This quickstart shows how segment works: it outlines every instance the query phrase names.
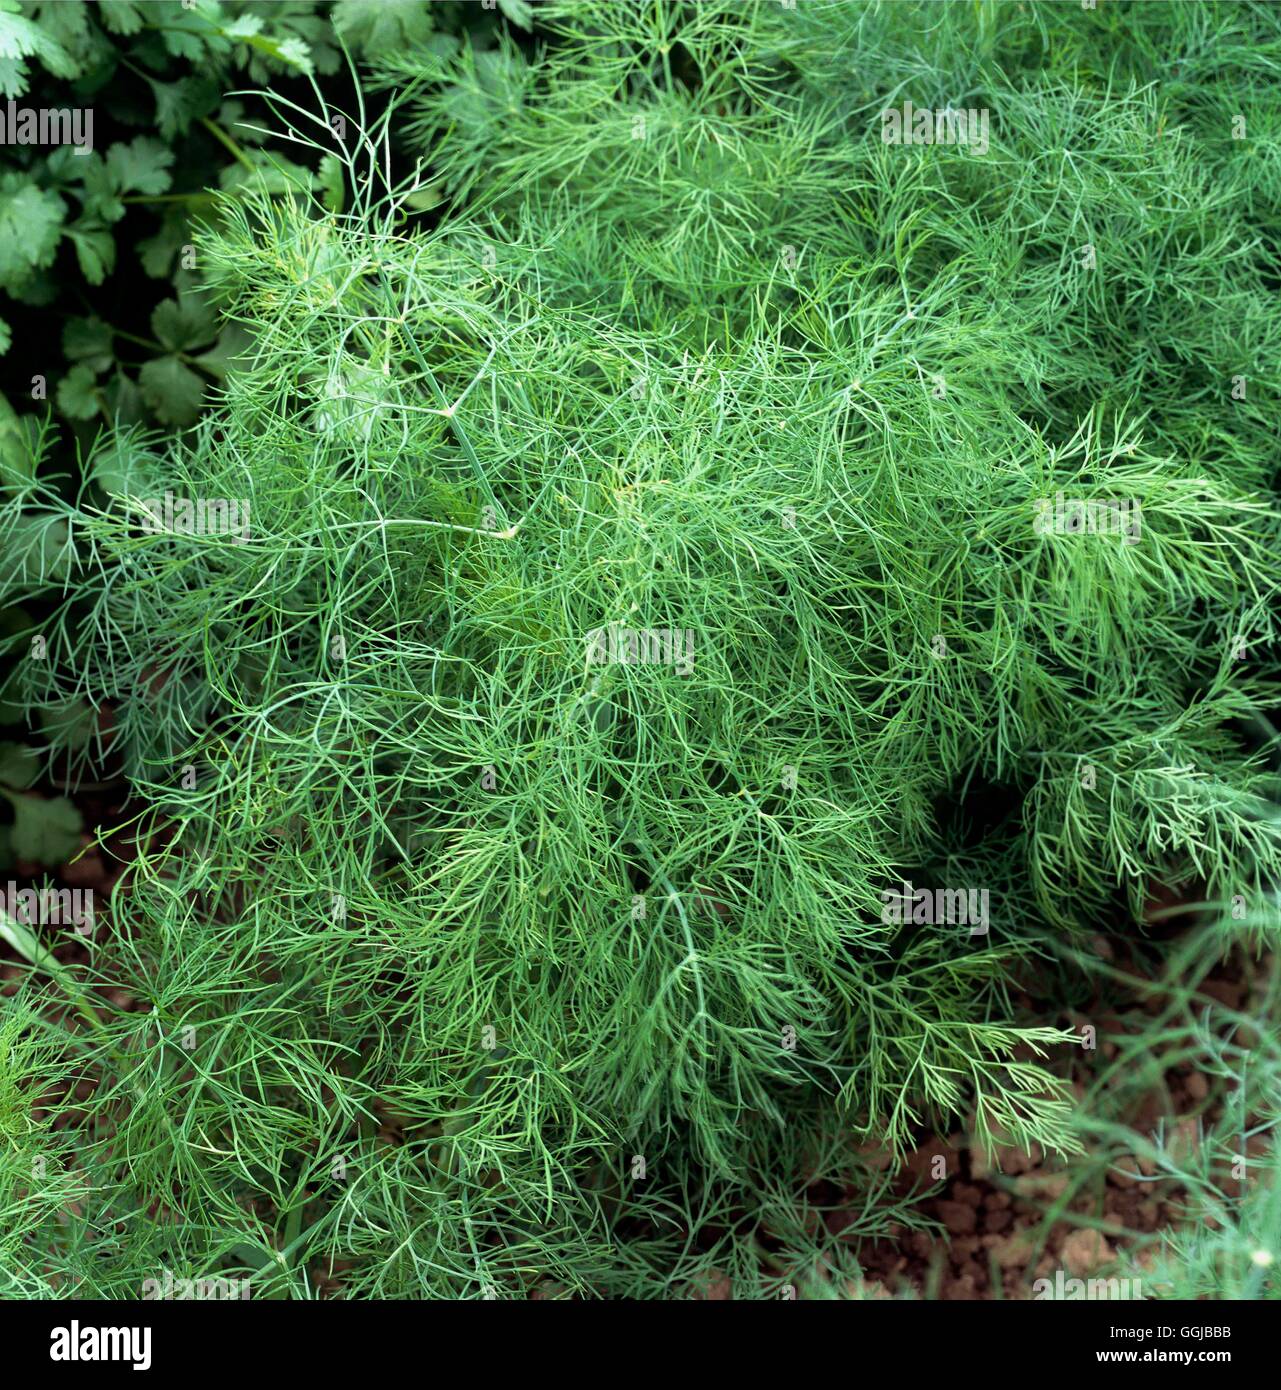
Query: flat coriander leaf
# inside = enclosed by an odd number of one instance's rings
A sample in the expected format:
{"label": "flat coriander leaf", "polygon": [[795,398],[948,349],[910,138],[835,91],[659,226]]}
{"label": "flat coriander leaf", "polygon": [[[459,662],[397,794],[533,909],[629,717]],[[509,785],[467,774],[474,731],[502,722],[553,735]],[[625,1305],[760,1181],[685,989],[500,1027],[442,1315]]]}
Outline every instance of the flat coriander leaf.
{"label": "flat coriander leaf", "polygon": [[146,409],[139,386],[122,370],[118,370],[111,378],[104,390],[106,405],[104,414],[108,420],[118,425],[129,425],[142,423],[146,417]]}
{"label": "flat coriander leaf", "polygon": [[152,330],[158,340],[174,353],[208,344],[216,332],[216,317],[208,302],[196,294],[185,294],[179,299],[166,299],[158,304],[151,317]]}
{"label": "flat coriander leaf", "polygon": [[218,109],[217,123],[226,130],[233,132],[238,143],[243,147],[247,145],[262,145],[270,136],[261,128],[247,121],[247,113],[243,103],[235,99],[226,99]]}
{"label": "flat coriander leaf", "polygon": [[307,193],[315,181],[315,174],[302,165],[263,150],[246,150],[246,156],[254,167],[248,168],[238,162],[226,165],[218,175],[218,182],[228,193],[243,188],[260,189],[267,193],[293,193],[300,189]]}
{"label": "flat coriander leaf", "polygon": [[309,76],[314,75],[314,67],[308,45],[301,39],[295,36],[277,42],[277,50],[275,55],[282,64]]}
{"label": "flat coriander leaf", "polygon": [[532,7],[529,0],[498,0],[498,6],[508,21],[527,31],[532,30]]}
{"label": "flat coriander leaf", "polygon": [[83,65],[76,60],[78,50],[84,49],[89,30],[86,0],[63,0],[63,3],[41,5],[39,15],[39,26],[45,37],[65,50],[75,64],[77,75]]}
{"label": "flat coriander leaf", "polygon": [[339,0],[333,11],[334,29],[349,45],[360,48],[365,58],[401,51],[424,41],[432,32],[433,26],[428,7],[415,0]]}
{"label": "flat coriander leaf", "polygon": [[32,439],[25,421],[18,415],[5,397],[0,394],[0,486],[15,486],[35,478],[35,461],[32,448]]}
{"label": "flat coriander leaf", "polygon": [[194,121],[211,113],[218,103],[219,89],[216,83],[205,77],[189,75],[170,82],[149,81],[156,103],[156,124],[163,139],[169,141],[186,132]]}
{"label": "flat coriander leaf", "polygon": [[144,25],[138,0],[99,0],[99,12],[104,27],[111,32],[123,36],[130,36],[140,31]]}
{"label": "flat coriander leaf", "polygon": [[56,394],[59,409],[71,419],[91,419],[99,412],[100,404],[97,394],[97,383],[94,371],[84,363],[75,363],[59,381]]}
{"label": "flat coriander leaf", "polygon": [[160,228],[153,236],[139,240],[136,245],[145,273],[152,278],[166,278],[170,273],[175,255],[188,240],[185,218],[171,212],[166,214]]}
{"label": "flat coriander leaf", "polygon": [[103,228],[91,228],[71,226],[64,230],[75,246],[81,272],[88,283],[95,286],[102,284],[107,274],[115,267],[115,244],[111,233]]}
{"label": "flat coriander leaf", "polygon": [[208,40],[217,36],[216,28],[218,7],[211,5],[205,7],[203,14],[194,9],[183,8],[169,14],[161,32],[165,47],[172,56],[189,60],[194,64],[198,64],[205,58]]}
{"label": "flat coriander leaf", "polygon": [[32,747],[14,742],[0,742],[0,782],[13,790],[28,790],[39,777],[41,762],[39,753]]}
{"label": "flat coriander leaf", "polygon": [[224,167],[219,174],[219,184],[226,192],[244,188],[258,189],[272,195],[311,190],[316,178],[310,170],[281,157],[262,150],[249,150],[246,154],[253,167],[248,169],[238,161]]}
{"label": "flat coriander leaf", "polygon": [[65,214],[65,203],[55,192],[38,189],[25,175],[13,172],[0,175],[0,289],[20,290],[37,269],[50,267],[54,260]]}
{"label": "flat coriander leaf", "polygon": [[198,416],[204,393],[204,382],[175,356],[166,356],[149,361],[143,365],[140,374],[140,382],[144,398],[160,420],[180,428],[192,424]]}
{"label": "flat coriander leaf", "polygon": [[252,341],[250,334],[241,324],[232,322],[225,325],[213,347],[195,358],[196,364],[221,380],[225,377],[228,371],[240,364]]}
{"label": "flat coriander leaf", "polygon": [[345,200],[346,184],[346,171],[342,162],[334,153],[326,153],[319,162],[318,179],[323,203],[328,210],[337,214],[342,212]]}
{"label": "flat coriander leaf", "polygon": [[262,29],[262,20],[258,17],[246,14],[239,16],[230,22],[220,26],[220,30],[223,36],[233,41],[245,42],[259,34]]}
{"label": "flat coriander leaf", "polygon": [[[280,39],[269,33],[263,33],[263,21],[255,16],[241,15],[229,23],[221,25],[219,31],[222,38],[233,43],[244,44],[257,59],[267,58],[310,77],[314,72],[309,47],[302,39],[296,36]],[[258,70],[265,71],[260,63],[251,64],[251,72]]]}
{"label": "flat coriander leaf", "polygon": [[67,182],[78,180],[82,188],[82,216],[106,224],[112,224],[122,219],[126,211],[115,176],[104,159],[95,153],[77,158],[68,153],[65,145],[50,156],[47,165],[51,177]]}
{"label": "flat coriander leaf", "polygon": [[174,162],[174,152],[159,141],[141,134],[128,144],[117,143],[108,148],[107,164],[115,185],[120,192],[134,192],[149,196],[157,196],[166,192],[173,181],[168,167]]}
{"label": "flat coriander leaf", "polygon": [[10,792],[0,787],[0,792],[13,806],[15,818],[11,833],[12,850],[19,858],[44,864],[57,864],[69,857],[79,846],[83,823],[81,813],[67,797],[44,799],[31,795]]}
{"label": "flat coriander leaf", "polygon": [[27,90],[26,58],[36,57],[52,76],[68,79],[73,78],[79,73],[78,64],[62,45],[41,27],[18,12],[16,4],[5,4],[0,10],[0,59],[4,60],[2,93],[7,98],[16,98]]}
{"label": "flat coriander leaf", "polygon": [[114,359],[113,334],[109,325],[96,317],[69,319],[63,328],[62,343],[64,353],[72,362],[83,362],[95,372],[105,371]]}

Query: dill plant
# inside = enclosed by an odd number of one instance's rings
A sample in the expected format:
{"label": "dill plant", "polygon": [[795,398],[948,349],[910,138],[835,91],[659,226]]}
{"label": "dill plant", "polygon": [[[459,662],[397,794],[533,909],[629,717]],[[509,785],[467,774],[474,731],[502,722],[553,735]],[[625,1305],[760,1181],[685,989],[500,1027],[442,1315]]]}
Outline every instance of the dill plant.
{"label": "dill plant", "polygon": [[[377,80],[404,97],[342,148],[349,209],[241,190],[200,243],[202,276],[253,344],[215,413],[168,447],[130,430],[101,438],[77,490],[46,468],[14,484],[0,522],[26,546],[7,589],[46,602],[47,660],[21,662],[6,694],[31,709],[110,706],[110,731],[53,751],[83,768],[123,759],[138,842],[87,970],[32,973],[22,998],[76,1006],[32,1025],[93,1088],[78,1126],[11,1145],[5,1162],[29,1165],[33,1144],[85,1187],[76,1216],[26,1208],[13,1279],[64,1293],[130,1297],[157,1271],[251,1273],[258,1295],[309,1296],[323,1273],[347,1296],[687,1295],[716,1271],[756,1294],[858,1274],[854,1247],[828,1239],[804,1188],[824,1172],[856,1187],[859,1237],[914,1215],[855,1150],[874,1141],[900,1157],[927,1130],[968,1121],[980,1139],[1077,1151],[1068,1087],[1043,1062],[1076,1035],[1016,1014],[1011,983],[1051,930],[1077,934],[1142,901],[1152,880],[1258,903],[1275,879],[1281,848],[1265,767],[1240,730],[1269,703],[1276,540],[1266,411],[1234,408],[1223,373],[1241,360],[1263,382],[1277,335],[1262,234],[1224,255],[1244,194],[1261,219],[1271,189],[1230,150],[1164,118],[1148,85],[1042,71],[1032,56],[1063,23],[1040,5],[999,31],[990,5],[962,32],[956,8],[609,5],[540,8],[541,45],[436,43],[383,62]],[[997,112],[990,153],[883,146],[874,114],[907,88]],[[881,894],[902,880],[990,887],[991,931],[885,921]],[[1036,534],[1035,504],[1057,492],[1138,500],[1142,538]],[[141,501],[164,494],[250,501],[246,541],[146,528]],[[693,633],[693,664],[592,662],[590,634],[621,628]],[[291,139],[321,148],[331,112],[276,103]],[[1253,39],[1225,18],[1217,35],[1261,103]],[[1125,59],[1139,72],[1155,21],[1135,17]],[[103,1010],[107,984],[136,993],[143,1012]],[[1092,236],[1104,268],[1090,280],[1071,253]],[[424,165],[395,183],[392,136]],[[1249,939],[1271,939],[1271,916],[1254,912]],[[1078,40],[1083,71],[1108,47]],[[431,226],[406,210],[436,199]]]}

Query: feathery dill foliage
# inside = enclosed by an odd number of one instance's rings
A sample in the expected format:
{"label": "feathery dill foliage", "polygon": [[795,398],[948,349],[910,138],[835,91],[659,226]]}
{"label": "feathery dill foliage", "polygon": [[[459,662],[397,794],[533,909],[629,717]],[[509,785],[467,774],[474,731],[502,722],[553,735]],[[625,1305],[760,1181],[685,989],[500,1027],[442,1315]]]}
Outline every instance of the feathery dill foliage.
{"label": "feathery dill foliage", "polygon": [[[861,1235],[912,1216],[850,1150],[871,1139],[902,1153],[920,1129],[972,1115],[979,1136],[1074,1149],[1068,1093],[1035,1061],[1074,1035],[1016,1019],[1008,983],[1045,928],[1080,930],[1142,900],[1151,879],[1259,899],[1281,864],[1281,835],[1239,727],[1268,702],[1276,544],[1269,416],[1276,385],[1276,13],[1262,8],[673,5],[540,6],[536,50],[434,43],[383,67],[408,102],[389,117],[443,200],[433,229],[411,223],[382,181],[384,123],[347,162],[354,209],[242,195],[202,244],[204,274],[255,344],[217,414],[164,452],[134,433],[105,440],[73,502],[49,479],[21,482],[2,516],[28,540],[7,587],[54,600],[45,662],[23,661],[17,691],[32,711],[76,697],[114,709],[110,750],[91,740],[81,760],[124,756],[142,837],[89,972],[56,982],[78,1004],[123,981],[151,1008],[61,1035],[68,1075],[95,1079],[80,1126],[9,1145],[4,1193],[15,1285],[131,1297],[154,1272],[253,1271],[259,1292],[306,1297],[311,1273],[332,1267],[348,1296],[521,1294],[542,1279],[565,1291],[663,1296],[719,1269],[757,1293],[854,1266],[798,1190],[822,1171],[862,1185]],[[991,108],[991,150],[884,146],[878,111],[901,100]],[[991,889],[991,930],[884,923],[880,893],[901,878]],[[147,532],[137,500],[164,493],[251,501],[249,539]],[[1034,505],[1054,493],[1139,501],[1142,538],[1035,533]],[[611,626],[693,632],[693,665],[591,663],[589,634]],[[23,1177],[35,1145],[85,1187],[70,1214]],[[1219,92],[1226,70],[1251,135],[1234,143]],[[1009,814],[984,827],[978,787],[998,788]],[[1168,62],[1181,70],[1172,94],[1149,83]],[[1250,935],[1275,932],[1255,901]]]}

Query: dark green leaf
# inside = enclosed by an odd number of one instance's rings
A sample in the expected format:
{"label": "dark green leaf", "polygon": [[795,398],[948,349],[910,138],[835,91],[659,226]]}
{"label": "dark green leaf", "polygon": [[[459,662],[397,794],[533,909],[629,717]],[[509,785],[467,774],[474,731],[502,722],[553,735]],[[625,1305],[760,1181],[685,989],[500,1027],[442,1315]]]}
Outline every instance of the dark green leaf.
{"label": "dark green leaf", "polygon": [[72,362],[82,362],[95,372],[105,371],[114,359],[112,330],[105,322],[96,317],[71,319],[64,325],[62,337],[63,351]]}
{"label": "dark green leaf", "polygon": [[7,173],[0,176],[0,289],[19,290],[30,278],[35,269],[50,266],[55,257],[66,206],[56,193],[37,188],[21,174]]}
{"label": "dark green leaf", "polygon": [[167,299],[158,304],[151,317],[152,330],[158,340],[173,352],[179,352],[206,344],[214,337],[216,323],[215,314],[205,299],[197,294],[182,295],[181,300]]}
{"label": "dark green leaf", "polygon": [[14,742],[0,742],[0,783],[14,790],[28,790],[39,777],[41,766],[40,756],[34,748]]}
{"label": "dark green leaf", "polygon": [[83,363],[76,363],[58,382],[56,397],[60,411],[72,419],[90,419],[99,412],[100,405],[95,374],[89,366]]}
{"label": "dark green leaf", "polygon": [[15,818],[11,833],[11,842],[14,853],[20,858],[42,864],[56,864],[62,862],[79,848],[83,822],[81,813],[67,797],[45,799],[0,788],[0,792],[12,805]]}
{"label": "dark green leaf", "polygon": [[26,421],[17,414],[4,396],[0,394],[0,486],[16,486],[35,477],[35,462],[32,449],[32,439]]}
{"label": "dark green leaf", "polygon": [[189,426],[197,418],[203,397],[204,385],[200,377],[173,355],[150,360],[141,368],[140,381],[143,397],[159,419],[165,423],[180,427]]}
{"label": "dark green leaf", "polygon": [[107,152],[107,164],[115,185],[120,192],[134,192],[151,196],[161,195],[168,190],[172,181],[169,169],[174,160],[174,152],[159,141],[146,136],[137,136],[130,144],[114,143]]}
{"label": "dark green leaf", "polygon": [[114,267],[115,259],[115,244],[111,233],[101,228],[88,228],[74,226],[66,228],[66,234],[74,244],[82,274],[91,285],[100,285]]}

